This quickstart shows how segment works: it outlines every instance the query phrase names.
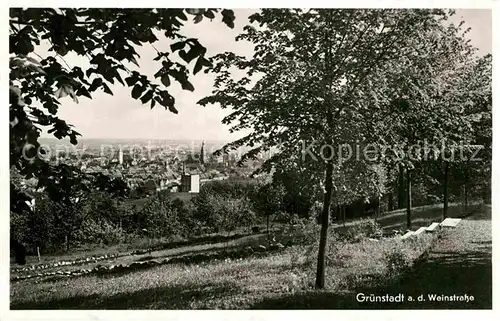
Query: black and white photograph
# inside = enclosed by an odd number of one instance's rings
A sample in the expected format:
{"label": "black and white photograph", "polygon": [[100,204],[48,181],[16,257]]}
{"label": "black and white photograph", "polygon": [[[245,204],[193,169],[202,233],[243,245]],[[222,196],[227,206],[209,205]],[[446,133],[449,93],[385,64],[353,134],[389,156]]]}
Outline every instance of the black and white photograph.
{"label": "black and white photograph", "polygon": [[[493,310],[492,180],[493,150],[492,96],[493,8],[428,7],[387,8],[168,8],[169,1],[154,7],[86,7],[85,2],[74,2],[66,7],[24,6],[11,2],[8,11],[8,76],[9,121],[8,130],[9,169],[1,167],[6,203],[1,206],[10,223],[3,267],[8,275],[8,310],[17,310]],[[4,154],[7,159],[6,129]]]}

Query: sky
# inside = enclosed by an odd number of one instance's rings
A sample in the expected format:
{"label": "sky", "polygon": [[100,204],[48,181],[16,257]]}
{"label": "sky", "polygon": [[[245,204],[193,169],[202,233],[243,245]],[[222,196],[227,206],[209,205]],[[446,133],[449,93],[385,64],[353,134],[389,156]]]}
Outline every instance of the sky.
{"label": "sky", "polygon": [[[130,88],[119,85],[111,86],[114,96],[99,92],[95,93],[92,100],[80,96],[79,104],[75,103],[68,97],[61,99],[62,105],[59,110],[59,117],[74,125],[76,130],[85,138],[132,139],[170,139],[228,141],[242,137],[241,133],[229,133],[229,126],[223,125],[220,121],[230,112],[215,105],[203,107],[196,104],[198,100],[210,94],[212,90],[214,76],[201,72],[189,78],[195,88],[194,92],[184,91],[176,84],[169,87],[171,94],[175,97],[178,114],[174,114],[157,105],[153,109],[130,96]],[[208,56],[221,52],[230,51],[240,55],[251,55],[254,48],[244,41],[235,42],[234,38],[243,31],[243,27],[248,21],[248,17],[256,9],[235,9],[235,29],[230,29],[224,24],[217,21],[203,20],[200,24],[188,23],[182,31],[186,36],[197,38],[207,49]],[[455,23],[463,18],[466,27],[471,27],[468,37],[479,50],[478,54],[483,55],[492,52],[491,10],[475,9],[457,10],[456,16],[452,18]],[[161,63],[152,59],[157,55],[155,49],[149,45],[136,49],[141,57],[138,61],[141,72],[151,77],[161,68]],[[69,66],[88,66],[87,62],[80,57],[68,55],[64,58]],[[170,43],[165,42],[154,45],[161,51],[166,51]],[[36,52],[43,55],[46,48],[36,48]],[[44,132],[41,137],[52,137]],[[194,62],[188,67],[192,70]]]}

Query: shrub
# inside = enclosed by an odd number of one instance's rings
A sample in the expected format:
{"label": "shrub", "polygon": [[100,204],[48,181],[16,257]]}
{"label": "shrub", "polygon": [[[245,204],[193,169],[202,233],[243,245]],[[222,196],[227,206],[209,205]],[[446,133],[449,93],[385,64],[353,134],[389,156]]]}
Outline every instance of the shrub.
{"label": "shrub", "polygon": [[387,269],[388,276],[393,277],[398,275],[404,270],[408,268],[412,264],[412,260],[408,252],[398,246],[394,246],[391,250],[385,253],[384,258],[384,262]]}
{"label": "shrub", "polygon": [[328,243],[328,247],[326,253],[326,263],[325,261],[326,266],[343,267],[345,266],[345,262],[351,257],[348,253],[343,252],[342,249],[344,247],[345,243],[341,240],[337,238],[331,237]]}
{"label": "shrub", "polygon": [[198,231],[202,229],[212,232],[230,231],[238,227],[245,227],[258,224],[258,219],[256,214],[253,209],[250,195],[254,187],[251,183],[237,180],[237,181],[212,182],[203,187],[199,194],[192,200],[193,220]]}
{"label": "shrub", "polygon": [[286,227],[283,231],[282,238],[283,238],[282,242],[289,243],[304,245],[309,245],[314,244],[318,240],[319,232],[319,227],[316,223],[314,218],[308,219],[299,219],[296,215],[293,221],[297,224],[290,225]]}
{"label": "shrub", "polygon": [[13,236],[24,245],[29,253],[36,254],[36,248],[39,247],[42,252],[49,252],[61,246],[63,238],[60,232],[62,229],[56,225],[54,214],[57,209],[55,203],[51,201],[46,197],[37,197],[36,202],[36,210],[31,212],[15,213],[11,212],[11,235]]}
{"label": "shrub", "polygon": [[372,220],[368,220],[355,225],[349,226],[342,231],[338,233],[338,238],[340,241],[352,243],[353,242],[358,242],[367,237],[370,237],[376,235],[380,235],[382,232],[380,225]]}
{"label": "shrub", "polygon": [[120,243],[124,234],[122,229],[116,226],[105,220],[101,221],[97,221],[92,219],[89,219],[84,222],[82,227],[77,231],[75,235],[75,239],[81,243],[90,244],[103,244],[107,245],[116,244]]}
{"label": "shrub", "polygon": [[148,203],[147,203],[141,212],[142,216],[142,221],[139,225],[143,230],[144,228],[147,236],[155,238],[162,237],[167,237],[171,238],[184,235],[188,232],[188,224],[187,220],[183,214],[183,208],[180,203],[166,200],[153,199]]}
{"label": "shrub", "polygon": [[272,220],[278,222],[285,223],[289,223],[291,220],[291,215],[288,213],[284,211],[278,211],[273,217],[272,215]]}

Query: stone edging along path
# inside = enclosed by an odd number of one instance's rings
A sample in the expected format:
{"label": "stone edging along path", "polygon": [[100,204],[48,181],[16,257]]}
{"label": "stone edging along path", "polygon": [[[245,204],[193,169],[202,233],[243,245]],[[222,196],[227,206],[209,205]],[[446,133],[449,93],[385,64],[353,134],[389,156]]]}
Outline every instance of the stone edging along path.
{"label": "stone edging along path", "polygon": [[252,247],[250,246],[230,251],[217,251],[213,253],[205,254],[184,255],[168,257],[160,260],[154,259],[143,261],[134,262],[128,265],[124,264],[105,266],[100,265],[90,269],[81,269],[70,271],[56,271],[11,277],[11,281],[16,281],[48,277],[74,277],[91,274],[105,275],[115,273],[125,273],[137,270],[150,268],[155,266],[178,263],[189,264],[193,264],[215,260],[234,259],[241,259],[253,256],[265,255],[276,252],[293,245],[292,243],[285,245],[277,243],[266,247],[262,245]]}
{"label": "stone edging along path", "polygon": [[[56,276],[79,276],[94,273],[107,273],[126,272],[126,271],[173,263],[183,263],[187,264],[220,259],[233,258],[241,258],[248,257],[257,253],[268,253],[285,248],[282,244],[278,243],[267,248],[262,245],[255,247],[248,247],[241,249],[228,252],[222,251],[210,254],[203,254],[172,256],[161,260],[152,260],[140,262],[134,262],[128,265],[121,264],[106,266],[98,266],[92,269],[80,269],[72,271],[56,271],[11,277],[11,281],[16,281],[28,279]],[[114,259],[125,256],[138,255],[145,254],[149,252],[174,248],[180,246],[179,244],[191,245],[216,243],[221,242],[221,238],[225,238],[225,240],[231,240],[247,236],[260,234],[262,233],[250,233],[246,234],[237,234],[227,237],[221,236],[209,238],[203,237],[189,241],[185,241],[163,244],[149,249],[137,250],[127,253],[118,253],[92,257],[82,258],[71,261],[61,261],[56,263],[35,265],[23,268],[12,269],[12,272],[30,271],[40,269],[44,269],[61,266],[68,266],[89,263],[93,263],[108,259]],[[474,214],[474,210],[461,217],[464,218]],[[424,252],[421,259],[425,257],[426,253]],[[209,242],[214,239],[216,242]]]}
{"label": "stone edging along path", "polygon": [[262,245],[254,247],[247,247],[242,249],[230,251],[228,252],[224,251],[208,254],[200,254],[169,257],[161,260],[153,260],[138,262],[134,262],[128,265],[123,264],[107,266],[98,266],[92,269],[81,269],[73,271],[57,271],[33,274],[31,275],[15,276],[11,278],[11,281],[17,281],[29,279],[57,276],[67,276],[65,277],[80,276],[90,274],[99,274],[122,273],[161,265],[179,263],[190,264],[194,264],[213,260],[246,258],[252,256],[264,255],[282,250],[285,246],[279,243],[266,247]]}
{"label": "stone edging along path", "polygon": [[[212,236],[203,236],[189,240],[173,242],[158,245],[148,249],[135,250],[130,252],[107,254],[99,256],[85,257],[78,258],[74,260],[60,261],[52,263],[41,264],[37,264],[26,267],[11,269],[11,273],[32,271],[35,270],[41,270],[56,267],[78,265],[88,263],[95,263],[104,260],[111,259],[115,259],[126,256],[139,255],[145,254],[154,251],[170,249],[185,246],[217,243],[236,239],[254,235],[262,234],[262,232],[257,233],[242,233],[229,236],[218,235]],[[278,228],[272,228],[270,232],[275,232],[281,230]],[[471,215],[473,212],[465,215],[463,218]],[[435,205],[429,205],[430,208]],[[360,222],[353,222],[356,224]]]}
{"label": "stone edging along path", "polygon": [[99,256],[88,257],[84,258],[80,258],[73,260],[64,261],[60,261],[53,263],[41,264],[33,265],[28,267],[11,269],[11,273],[19,272],[37,270],[41,270],[50,268],[54,267],[65,266],[77,265],[87,263],[93,263],[107,259],[115,259],[124,256],[128,256],[133,254],[131,253],[117,253],[113,254],[110,254]]}
{"label": "stone edging along path", "polygon": [[[246,233],[234,234],[230,236],[217,235],[208,237],[206,236],[184,241],[173,242],[162,244],[145,249],[139,249],[128,252],[108,254],[99,256],[83,257],[72,260],[60,261],[52,263],[40,264],[36,264],[26,267],[11,269],[11,273],[32,271],[35,270],[40,270],[62,266],[69,266],[90,263],[94,263],[105,260],[114,259],[127,256],[141,255],[155,251],[171,249],[184,246],[190,246],[206,244],[211,244],[234,240],[249,236],[262,234],[262,232],[257,233]],[[271,232],[275,232],[280,229],[272,229]]]}

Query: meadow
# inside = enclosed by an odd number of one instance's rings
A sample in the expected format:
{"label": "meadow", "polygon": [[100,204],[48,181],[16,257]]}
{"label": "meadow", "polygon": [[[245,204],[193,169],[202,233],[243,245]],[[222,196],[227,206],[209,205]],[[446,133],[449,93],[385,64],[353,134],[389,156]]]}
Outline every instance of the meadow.
{"label": "meadow", "polygon": [[[372,238],[366,228],[366,220],[334,225],[330,232],[327,256],[327,285],[325,290],[314,290],[314,280],[317,246],[317,228],[309,225],[299,226],[288,233],[294,233],[295,243],[290,242],[280,250],[226,258],[190,263],[175,263],[158,265],[139,270],[125,270],[120,273],[94,273],[82,276],[57,276],[11,282],[11,309],[235,309],[270,308],[274,305],[282,306],[296,305],[307,309],[309,300],[321,294],[321,298],[336,296],[329,307],[359,307],[354,294],[362,288],[383,286],[390,280],[398,279],[428,251],[438,238],[440,233],[429,233],[403,241],[399,236]],[[109,260],[107,264],[129,263],[133,261],[150,260],[187,253],[187,257],[201,251],[212,251],[216,253],[228,253],[228,245],[238,249],[238,241],[242,250],[249,245],[239,239],[228,242],[194,245],[135,255],[131,255]],[[481,209],[482,205],[469,206],[468,211],[459,205],[450,207],[451,216],[459,217]],[[435,220],[439,205],[414,211],[423,220]],[[403,212],[387,213],[386,221],[392,225],[396,219],[405,220]],[[255,242],[268,242],[265,233],[258,236],[243,236]],[[276,241],[286,243],[285,237],[293,234],[275,233]],[[52,269],[69,270],[75,266],[59,266]],[[382,216],[378,222],[385,221]]]}

